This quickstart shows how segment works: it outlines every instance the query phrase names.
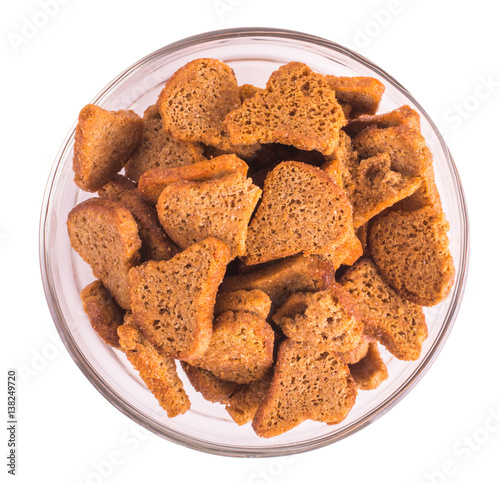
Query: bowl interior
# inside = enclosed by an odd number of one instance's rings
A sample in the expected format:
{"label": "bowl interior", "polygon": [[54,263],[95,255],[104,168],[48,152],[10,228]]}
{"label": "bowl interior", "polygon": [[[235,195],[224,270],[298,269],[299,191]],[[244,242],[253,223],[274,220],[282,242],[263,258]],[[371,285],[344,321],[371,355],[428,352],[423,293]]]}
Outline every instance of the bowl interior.
{"label": "bowl interior", "polygon": [[169,420],[122,353],[105,345],[93,331],[81,306],[80,290],[94,279],[90,269],[70,247],[66,229],[68,211],[90,195],[79,190],[73,182],[72,160],[75,125],[70,132],[55,162],[48,184],[42,212],[40,245],[42,275],[47,298],[55,324],[70,354],[93,385],[114,405],[134,420],[162,437],[199,450],[228,455],[249,456],[274,456],[300,452],[330,443],[350,434],[377,418],[403,397],[423,375],[439,352],[453,324],[463,291],[467,267],[468,236],[467,215],[460,181],[450,154],[432,121],[414,99],[391,77],[362,57],[331,42],[295,32],[263,29],[214,32],[188,39],[161,49],[135,64],[109,84],[92,102],[110,110],[132,109],[140,114],[155,101],[165,81],[179,68],[189,61],[203,56],[221,59],[233,68],[240,84],[250,83],[263,88],[269,75],[281,65],[291,61],[302,61],[319,73],[350,76],[357,75],[377,77],[387,87],[379,111],[388,111],[407,103],[420,113],[423,134],[434,157],[437,184],[442,197],[443,207],[450,223],[450,247],[457,270],[455,285],[448,299],[436,307],[425,309],[429,332],[420,360],[413,362],[401,362],[380,347],[389,371],[389,378],[376,390],[359,392],[356,404],[345,421],[333,427],[309,421],[278,437],[268,440],[257,437],[249,425],[238,427],[229,416],[223,406],[207,402],[193,390],[180,371],[193,408],[184,415]]}

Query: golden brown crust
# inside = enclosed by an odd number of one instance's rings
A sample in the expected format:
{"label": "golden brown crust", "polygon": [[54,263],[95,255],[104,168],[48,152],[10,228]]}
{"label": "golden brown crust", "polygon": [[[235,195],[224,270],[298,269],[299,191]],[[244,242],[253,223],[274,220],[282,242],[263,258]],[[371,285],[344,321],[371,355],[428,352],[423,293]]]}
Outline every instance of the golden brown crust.
{"label": "golden brown crust", "polygon": [[144,132],[141,141],[136,150],[126,165],[125,169],[127,176],[136,181],[148,170],[175,167],[189,165],[204,159],[203,154],[203,148],[200,143],[190,142],[177,142],[168,132],[164,130],[161,116],[158,109],[158,105],[156,103],[145,110],[144,117]]}
{"label": "golden brown crust", "polygon": [[271,309],[271,300],[267,294],[260,290],[237,290],[235,291],[219,291],[217,297],[214,311],[214,315],[219,315],[224,312],[229,311],[235,312],[242,311],[251,313],[263,319],[267,319]]}
{"label": "golden brown crust", "polygon": [[449,225],[442,211],[437,211],[431,207],[425,207],[413,212],[394,211],[378,218],[373,223],[370,233],[370,244],[372,256],[383,276],[394,289],[402,296],[408,300],[423,306],[433,306],[445,299],[451,290],[453,284],[455,272],[453,260],[449,248],[448,234]]}
{"label": "golden brown crust", "polygon": [[167,185],[162,192],[158,200],[157,209],[159,220],[165,231],[173,241],[182,248],[186,248],[208,237],[214,237],[224,242],[231,250],[232,258],[245,255],[248,223],[261,194],[261,189],[252,184],[251,179],[245,177],[238,173],[234,173],[223,177],[200,182],[186,181],[178,181]]}
{"label": "golden brown crust", "polygon": [[320,169],[300,162],[282,162],[267,176],[264,186],[262,201],[248,229],[246,264],[253,265],[301,253],[328,256],[331,263],[338,266],[344,260],[335,260],[335,250],[350,237],[355,237],[352,221],[352,208],[343,190],[337,186],[327,174]]}
{"label": "golden brown crust", "polygon": [[286,336],[294,340],[311,343],[326,350],[342,353],[353,350],[360,344],[363,332],[363,323],[355,301],[351,294],[340,285],[333,282],[330,287],[323,291],[312,293],[305,293],[301,292],[293,294],[278,310],[273,316],[273,320],[283,331]]}
{"label": "golden brown crust", "polygon": [[138,371],[141,378],[157,400],[162,408],[167,412],[168,417],[173,417],[185,413],[190,407],[190,402],[177,373],[175,361],[159,353],[145,338],[133,320],[133,316],[129,314],[125,318],[125,323],[117,329],[121,346],[133,367]]}
{"label": "golden brown crust", "polygon": [[231,396],[239,387],[236,383],[222,380],[218,378],[209,371],[193,366],[185,362],[181,362],[181,365],[185,373],[193,387],[198,392],[207,400],[211,402],[227,404]]}
{"label": "golden brown crust", "polygon": [[349,366],[349,369],[358,389],[365,390],[370,390],[375,389],[380,386],[381,383],[388,378],[388,371],[386,366],[382,359],[378,348],[378,344],[375,342],[369,344],[367,354],[359,361]]}
{"label": "golden brown crust", "polygon": [[[334,90],[337,100],[343,107],[346,118],[352,119],[362,115],[374,115],[378,109],[385,87],[379,80],[371,77],[347,77],[328,75],[326,78],[331,89]],[[347,113],[344,107],[347,106]]]}
{"label": "golden brown crust", "polygon": [[268,438],[281,434],[293,428],[307,419],[333,424],[337,424],[345,418],[354,404],[357,393],[355,383],[350,374],[348,366],[334,353],[318,349],[314,346],[287,339],[279,347],[274,373],[270,387],[255,415],[252,425],[257,435]]}
{"label": "golden brown crust", "polygon": [[117,196],[125,191],[130,190],[137,188],[137,184],[133,181],[125,176],[117,174],[105,185],[100,189],[98,191],[98,196],[101,198],[112,199],[116,199]]}
{"label": "golden brown crust", "polygon": [[427,336],[427,327],[424,314],[421,307],[403,299],[384,281],[373,261],[366,258],[360,260],[343,275],[340,282],[355,298],[365,324],[365,331],[379,341],[397,358],[403,360],[414,360],[419,359],[423,342]]}
{"label": "golden brown crust", "polygon": [[85,287],[80,294],[84,310],[86,313],[93,328],[103,341],[115,348],[120,349],[119,338],[117,332],[117,328],[122,325],[125,312],[116,302],[100,280],[96,280]]}
{"label": "golden brown crust", "polygon": [[247,312],[228,312],[221,313],[214,321],[213,330],[209,346],[200,358],[191,360],[191,364],[211,372],[220,379],[241,384],[246,384],[253,381],[260,380],[271,367],[273,362],[274,332],[270,325],[263,319]]}
{"label": "golden brown crust", "polygon": [[238,173],[246,177],[248,169],[248,165],[234,154],[224,155],[201,161],[188,166],[173,168],[156,169],[146,172],[141,178],[139,182],[138,189],[142,196],[152,203],[156,204],[161,193],[167,185],[175,182],[184,180],[189,181],[204,181],[225,176],[231,174]]}
{"label": "golden brown crust", "polygon": [[200,357],[208,347],[212,331],[212,321],[217,289],[224,275],[230,254],[229,247],[214,238],[209,238],[164,261],[149,261],[129,271],[132,310],[136,322],[147,339],[164,355],[187,361]]}
{"label": "golden brown crust", "polygon": [[98,198],[91,198],[74,207],[68,215],[67,228],[72,247],[92,269],[94,276],[100,279],[122,308],[130,311],[130,297],[128,281],[128,270],[139,263],[139,250],[141,246],[137,224],[129,211],[116,201]]}
{"label": "golden brown crust", "polygon": [[80,111],[75,137],[73,168],[75,175],[74,180],[76,185],[83,190],[93,192],[97,191],[110,181],[123,167],[139,144],[143,129],[143,120],[132,111],[108,111],[97,106],[89,104]]}
{"label": "golden brown crust", "polygon": [[250,84],[243,84],[245,85],[240,85],[238,89],[239,91],[239,97],[242,104],[246,99],[247,99],[252,97],[259,92],[261,92],[264,90],[261,88],[257,87]]}
{"label": "golden brown crust", "polygon": [[264,90],[245,100],[241,107],[232,111],[227,115],[224,125],[233,144],[276,143],[291,145],[304,150],[316,150],[326,155],[332,154],[338,142],[339,130],[346,122],[342,109],[336,100],[334,91],[330,89],[325,78],[319,74],[315,73],[306,65],[298,62],[292,62],[281,67],[271,75]]}

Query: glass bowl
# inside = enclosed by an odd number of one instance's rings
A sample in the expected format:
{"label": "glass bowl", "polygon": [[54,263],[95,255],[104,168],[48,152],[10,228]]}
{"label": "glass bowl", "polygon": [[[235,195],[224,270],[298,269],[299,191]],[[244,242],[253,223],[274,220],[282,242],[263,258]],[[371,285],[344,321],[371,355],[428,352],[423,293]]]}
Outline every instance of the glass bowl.
{"label": "glass bowl", "polygon": [[409,103],[421,116],[422,132],[434,157],[437,184],[442,197],[443,208],[450,223],[450,247],[456,266],[456,280],[450,295],[443,303],[425,310],[429,333],[419,360],[412,362],[399,361],[381,348],[390,376],[377,390],[360,391],[354,408],[343,422],[333,426],[307,421],[287,433],[271,439],[263,439],[255,435],[250,425],[240,427],[233,422],[222,405],[207,402],[186,383],[192,407],[186,414],[169,419],[128,362],[124,354],[105,345],[92,329],[82,308],[79,296],[80,290],[94,279],[90,269],[70,247],[66,226],[67,215],[74,206],[90,196],[73,183],[72,163],[75,123],[56,158],[47,186],[41,215],[40,234],[41,269],[45,293],[55,325],[67,349],[76,363],[95,388],[117,408],[129,417],[154,433],[169,440],[198,450],[222,455],[241,456],[277,456],[302,452],[330,444],[359,430],[385,413],[405,396],[425,374],[439,353],[449,334],[457,314],[464,288],[468,262],[468,223],[465,199],[457,171],[449,151],[435,125],[423,109],[399,83],[374,64],[357,54],[335,43],[299,32],[265,28],[259,29],[234,29],[211,32],[185,39],[158,50],[133,65],[117,77],[90,102],[111,110],[132,109],[140,114],[155,101],[166,80],[179,68],[195,58],[208,57],[221,59],[233,68],[240,84],[250,83],[263,88],[269,75],[281,65],[290,61],[302,61],[319,73],[349,76],[372,76],[382,81],[387,87],[379,111],[384,112]]}

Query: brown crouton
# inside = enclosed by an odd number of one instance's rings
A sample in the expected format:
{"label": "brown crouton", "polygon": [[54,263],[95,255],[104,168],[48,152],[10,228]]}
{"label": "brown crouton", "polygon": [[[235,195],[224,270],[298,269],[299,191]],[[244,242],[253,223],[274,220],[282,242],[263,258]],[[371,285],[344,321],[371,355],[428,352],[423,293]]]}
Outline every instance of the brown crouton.
{"label": "brown crouton", "polygon": [[271,300],[267,294],[260,290],[237,290],[235,291],[219,291],[217,297],[214,311],[214,315],[219,315],[224,312],[229,311],[235,312],[242,311],[251,313],[263,319],[267,319],[271,309]]}
{"label": "brown crouton", "polygon": [[366,356],[354,364],[349,365],[349,369],[358,389],[365,390],[369,390],[376,389],[382,382],[388,378],[388,370],[380,355],[377,342],[370,343]]}

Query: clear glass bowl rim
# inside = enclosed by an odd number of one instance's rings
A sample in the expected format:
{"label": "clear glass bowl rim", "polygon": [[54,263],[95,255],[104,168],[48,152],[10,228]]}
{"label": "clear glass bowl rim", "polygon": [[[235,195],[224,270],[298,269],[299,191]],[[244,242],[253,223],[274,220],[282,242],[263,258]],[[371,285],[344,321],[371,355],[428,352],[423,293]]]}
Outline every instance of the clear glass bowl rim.
{"label": "clear glass bowl rim", "polygon": [[422,107],[404,87],[389,74],[373,63],[359,54],[341,45],[323,38],[292,30],[259,27],[257,28],[236,28],[211,31],[177,41],[155,51],[133,64],[109,83],[90,103],[97,104],[104,95],[125,77],[159,56],[165,56],[189,47],[215,41],[246,37],[273,38],[284,38],[325,47],[352,58],[390,80],[395,88],[403,92],[418,108],[432,127],[438,138],[453,176],[453,180],[459,202],[462,231],[462,248],[459,260],[455,260],[457,268],[455,284],[459,287],[454,293],[443,324],[432,348],[420,362],[418,370],[383,403],[376,407],[340,435],[333,435],[291,446],[287,445],[264,448],[253,446],[242,449],[223,444],[209,443],[179,433],[163,426],[152,420],[121,397],[107,383],[91,366],[73,338],[59,306],[48,260],[47,218],[51,207],[51,194],[57,184],[59,167],[64,153],[74,134],[76,126],[76,121],[65,139],[57,155],[49,176],[42,203],[39,232],[39,253],[42,282],[49,309],[57,330],[68,352],[79,368],[95,388],[112,404],[119,410],[134,421],[155,434],[172,442],[203,452],[226,456],[249,457],[274,457],[300,453],[325,446],[351,435],[376,420],[400,401],[416,385],[429,369],[441,350],[448,337],[453,326],[462,300],[468,271],[469,251],[469,223],[465,197],[458,172],[450,152],[435,124]]}

